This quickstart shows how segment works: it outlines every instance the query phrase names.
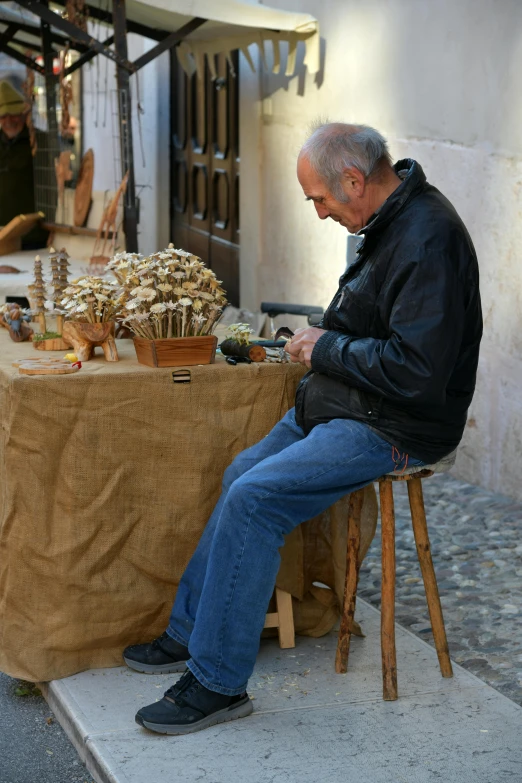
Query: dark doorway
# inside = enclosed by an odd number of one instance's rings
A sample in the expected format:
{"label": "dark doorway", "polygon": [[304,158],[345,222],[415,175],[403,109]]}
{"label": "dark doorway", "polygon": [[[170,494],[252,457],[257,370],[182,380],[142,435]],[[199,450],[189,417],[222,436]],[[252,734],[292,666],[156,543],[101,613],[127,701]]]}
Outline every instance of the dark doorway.
{"label": "dark doorway", "polygon": [[205,78],[188,77],[179,64],[174,52],[171,57],[171,234],[174,244],[201,257],[223,282],[230,304],[239,306],[239,112],[238,57],[236,51],[232,56],[235,76],[224,54],[215,56],[217,79],[212,80],[205,58]]}

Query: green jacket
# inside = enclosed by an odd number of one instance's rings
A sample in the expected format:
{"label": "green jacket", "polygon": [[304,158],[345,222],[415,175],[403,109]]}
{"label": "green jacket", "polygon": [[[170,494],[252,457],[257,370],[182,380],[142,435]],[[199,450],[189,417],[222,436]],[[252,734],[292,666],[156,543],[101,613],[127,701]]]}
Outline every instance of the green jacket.
{"label": "green jacket", "polygon": [[[9,139],[0,129],[0,226],[4,226],[13,218],[20,214],[28,214],[36,211],[34,187],[34,170],[28,128],[24,129],[15,139]],[[38,226],[22,238],[23,246],[41,247],[45,246],[48,233]]]}

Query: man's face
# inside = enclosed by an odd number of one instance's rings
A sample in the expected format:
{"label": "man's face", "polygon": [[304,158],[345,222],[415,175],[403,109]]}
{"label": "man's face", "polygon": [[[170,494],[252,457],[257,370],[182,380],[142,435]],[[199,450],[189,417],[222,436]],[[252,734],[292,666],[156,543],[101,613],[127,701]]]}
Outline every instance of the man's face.
{"label": "man's face", "polygon": [[330,218],[344,227],[351,233],[355,233],[365,225],[363,205],[361,199],[359,183],[347,179],[343,184],[346,200],[342,201],[337,200],[329,191],[326,185],[314,170],[305,156],[301,155],[298,160],[297,169],[297,176],[307,200],[313,201],[317,214],[321,220]]}
{"label": "man's face", "polygon": [[24,129],[26,118],[26,114],[20,114],[14,115],[6,114],[1,116],[0,117],[0,126],[5,135],[10,139],[16,137]]}

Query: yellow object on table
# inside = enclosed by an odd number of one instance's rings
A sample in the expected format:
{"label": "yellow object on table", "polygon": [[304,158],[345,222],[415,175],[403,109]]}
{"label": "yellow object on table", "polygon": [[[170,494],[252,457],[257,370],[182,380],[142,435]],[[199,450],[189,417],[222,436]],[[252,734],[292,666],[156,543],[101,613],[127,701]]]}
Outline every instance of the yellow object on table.
{"label": "yellow object on table", "polygon": [[78,357],[73,353],[67,353],[64,358],[69,361],[74,363],[78,361]]}

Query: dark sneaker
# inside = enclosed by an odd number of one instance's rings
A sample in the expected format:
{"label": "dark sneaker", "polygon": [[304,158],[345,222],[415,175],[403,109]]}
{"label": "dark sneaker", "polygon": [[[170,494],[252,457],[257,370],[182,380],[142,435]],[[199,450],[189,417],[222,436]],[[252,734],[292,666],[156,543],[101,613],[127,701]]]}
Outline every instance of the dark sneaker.
{"label": "dark sneaker", "polygon": [[130,646],[123,651],[123,657],[126,664],[134,670],[143,673],[173,673],[186,671],[186,662],[190,657],[188,648],[173,639],[166,632],[150,643]]}
{"label": "dark sneaker", "polygon": [[227,696],[212,691],[204,687],[191,672],[187,671],[173,687],[166,691],[163,699],[139,710],[135,719],[138,724],[145,728],[158,733],[172,735],[188,734],[221,723],[248,716],[253,712],[252,703],[247,693],[235,696]]}

